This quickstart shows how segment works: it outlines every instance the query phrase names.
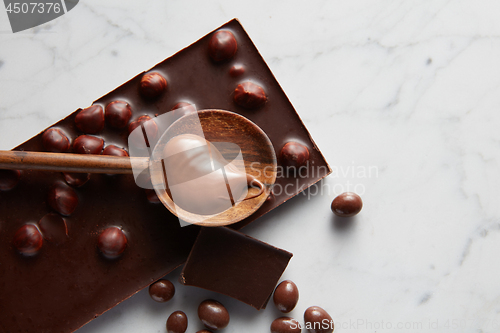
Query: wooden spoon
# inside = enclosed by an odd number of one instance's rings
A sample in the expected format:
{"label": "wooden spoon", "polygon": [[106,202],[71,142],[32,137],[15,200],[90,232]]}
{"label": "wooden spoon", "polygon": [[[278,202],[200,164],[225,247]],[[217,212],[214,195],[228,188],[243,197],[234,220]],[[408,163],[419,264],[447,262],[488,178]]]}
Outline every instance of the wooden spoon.
{"label": "wooden spoon", "polygon": [[[245,165],[239,167],[244,167],[250,187],[246,197],[222,213],[213,215],[202,215],[190,213],[175,205],[170,196],[164,182],[164,176],[159,158],[139,157],[121,157],[115,156],[16,151],[0,151],[0,169],[42,170],[46,171],[88,173],[125,174],[133,174],[133,168],[149,169],[153,186],[161,202],[173,213],[181,219],[190,223],[206,226],[221,226],[235,223],[251,215],[265,202],[276,179],[277,165],[274,149],[267,135],[255,124],[243,116],[225,110],[203,110],[196,113],[187,115],[174,122],[163,135],[154,149],[152,156],[159,156],[158,152],[172,137],[192,131],[195,126],[201,125],[205,139],[212,143],[221,142],[232,142],[240,147]],[[221,151],[223,156],[228,152]]]}

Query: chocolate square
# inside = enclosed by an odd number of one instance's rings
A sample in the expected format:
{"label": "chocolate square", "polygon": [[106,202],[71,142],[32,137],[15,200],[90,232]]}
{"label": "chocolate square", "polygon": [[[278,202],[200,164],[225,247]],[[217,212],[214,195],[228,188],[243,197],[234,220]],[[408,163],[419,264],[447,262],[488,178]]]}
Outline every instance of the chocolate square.
{"label": "chocolate square", "polygon": [[215,228],[203,227],[200,231],[179,279],[182,284],[199,287],[233,297],[254,307],[259,310],[265,307],[275,287],[293,254],[226,227],[219,227]]}

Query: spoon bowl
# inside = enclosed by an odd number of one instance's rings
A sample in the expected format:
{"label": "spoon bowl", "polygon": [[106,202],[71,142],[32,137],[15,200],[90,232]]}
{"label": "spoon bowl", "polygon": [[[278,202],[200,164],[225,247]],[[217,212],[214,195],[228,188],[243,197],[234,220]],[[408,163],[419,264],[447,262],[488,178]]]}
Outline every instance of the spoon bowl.
{"label": "spoon bowl", "polygon": [[[232,224],[240,221],[254,213],[265,202],[276,179],[277,169],[277,162],[274,149],[270,140],[260,127],[241,115],[229,111],[210,109],[186,115],[173,123],[166,131],[159,140],[153,151],[149,164],[151,179],[154,188],[161,202],[174,214],[180,219],[186,222],[203,226],[223,226]],[[174,137],[188,133],[195,133],[199,131],[200,125],[205,139],[215,146],[226,160],[234,162],[238,168],[244,171],[250,179],[252,178],[264,185],[260,190],[254,186],[249,187],[246,198],[235,198],[234,204],[229,208],[217,214],[206,215],[193,213],[182,208],[175,204],[168,189],[168,181],[163,168],[162,162],[164,146]],[[236,146],[241,151],[242,159],[234,159]]]}

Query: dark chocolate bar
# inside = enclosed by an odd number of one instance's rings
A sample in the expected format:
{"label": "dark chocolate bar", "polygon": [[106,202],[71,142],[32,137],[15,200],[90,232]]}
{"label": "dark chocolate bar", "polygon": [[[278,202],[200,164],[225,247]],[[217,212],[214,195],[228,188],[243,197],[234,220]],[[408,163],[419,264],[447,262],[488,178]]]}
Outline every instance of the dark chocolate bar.
{"label": "dark chocolate bar", "polygon": [[[131,175],[78,175],[36,171],[12,172],[6,171],[0,174],[0,332],[72,332],[185,262],[199,229],[196,225],[180,228],[177,218],[159,203],[154,193],[137,187]],[[278,191],[255,213],[232,227],[238,229],[261,216],[327,175],[330,169],[286,96],[238,21],[233,20],[219,28],[225,32],[216,36],[213,32],[144,73],[140,74],[94,102],[92,106],[75,112],[19,146],[14,150],[127,155],[129,132],[143,121],[174,109],[181,102],[195,104],[198,109],[216,108],[237,112],[259,125],[270,137],[278,157],[284,144],[292,140],[302,143],[308,148],[307,159],[311,171],[304,177],[282,176],[276,181]],[[228,31],[235,39],[227,38]]]}
{"label": "dark chocolate bar", "polygon": [[203,227],[200,231],[181,274],[179,281],[183,284],[202,288],[230,296],[248,304],[259,310],[265,307],[275,287],[292,256],[289,252],[278,248],[226,227],[219,227],[215,228]]}

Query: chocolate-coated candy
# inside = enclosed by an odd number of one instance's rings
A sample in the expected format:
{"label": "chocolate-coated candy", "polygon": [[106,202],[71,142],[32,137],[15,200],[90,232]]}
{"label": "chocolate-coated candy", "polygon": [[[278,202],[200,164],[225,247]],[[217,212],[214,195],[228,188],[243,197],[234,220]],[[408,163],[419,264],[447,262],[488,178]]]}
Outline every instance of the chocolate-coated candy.
{"label": "chocolate-coated candy", "polygon": [[230,31],[225,30],[221,30],[214,33],[210,40],[209,45],[209,54],[212,59],[217,62],[231,59],[236,52],[237,48],[237,42],[234,36]]}
{"label": "chocolate-coated candy", "polygon": [[70,147],[70,141],[66,135],[60,129],[54,128],[50,128],[43,133],[42,138],[42,142],[45,149],[50,152],[66,152]]}
{"label": "chocolate-coated candy", "polygon": [[12,189],[16,186],[19,181],[21,176],[21,172],[18,170],[7,170],[1,169],[0,172],[0,191],[8,191]]}
{"label": "chocolate-coated candy", "polygon": [[72,188],[62,182],[58,182],[50,188],[48,195],[48,203],[54,210],[58,212],[62,215],[67,216],[71,215],[76,208],[78,204],[78,197],[76,191]]}
{"label": "chocolate-coated candy", "polygon": [[105,117],[106,121],[111,127],[118,128],[122,128],[126,127],[131,117],[132,113],[131,108],[129,104],[123,101],[117,101],[110,102],[106,107],[105,110]]}
{"label": "chocolate-coated candy", "polygon": [[230,319],[229,314],[226,308],[222,304],[217,301],[213,300],[205,300],[199,305],[198,310],[198,314],[199,318],[202,322],[208,329],[215,330],[221,329],[227,326]]}
{"label": "chocolate-coated candy", "polygon": [[195,333],[212,333],[212,331],[206,330],[205,329],[203,330],[198,331]]}
{"label": "chocolate-coated candy", "polygon": [[129,155],[127,151],[114,145],[109,145],[102,151],[102,155],[120,156],[124,157],[128,157]]}
{"label": "chocolate-coated candy", "polygon": [[288,166],[297,168],[306,165],[310,155],[308,148],[301,144],[300,143],[291,141],[286,143],[283,147],[280,154],[281,162],[284,166]]}
{"label": "chocolate-coated candy", "polygon": [[258,85],[248,81],[242,83],[238,85],[234,92],[233,98],[235,103],[245,108],[257,108],[265,104],[267,97],[265,92],[263,88]]}
{"label": "chocolate-coated candy", "polygon": [[232,66],[229,72],[229,74],[233,77],[235,77],[240,76],[244,74],[246,70],[244,66],[240,64],[236,64]]}
{"label": "chocolate-coated candy", "polygon": [[188,324],[188,320],[186,315],[184,312],[180,311],[174,311],[168,318],[166,324],[167,332],[170,333],[184,333],[187,329]]}
{"label": "chocolate-coated candy", "polygon": [[161,202],[155,191],[151,189],[145,189],[146,197],[147,195],[147,200],[152,203],[156,204]]}
{"label": "chocolate-coated candy", "polygon": [[143,97],[148,98],[153,98],[157,97],[166,89],[167,85],[167,81],[163,76],[156,72],[151,72],[153,73],[148,73],[144,75],[141,79],[140,86],[140,92]]}
{"label": "chocolate-coated candy", "polygon": [[42,233],[44,238],[48,241],[57,245],[65,243],[68,239],[68,230],[66,222],[59,214],[49,213],[44,216],[39,222],[39,228]]}
{"label": "chocolate-coated candy", "polygon": [[156,301],[161,303],[169,301],[174,296],[175,292],[175,288],[173,284],[168,280],[164,279],[162,279],[150,285],[149,289],[149,293],[152,299]]}
{"label": "chocolate-coated candy", "polygon": [[100,154],[102,150],[104,143],[103,139],[92,136],[86,135],[81,135],[75,139],[73,145],[73,149],[76,153],[83,154]]}
{"label": "chocolate-coated candy", "polygon": [[68,173],[64,172],[63,174],[65,179],[68,184],[75,187],[79,187],[83,185],[90,180],[90,173]]}
{"label": "chocolate-coated candy", "polygon": [[104,113],[102,107],[99,105],[93,105],[89,107],[82,110],[76,115],[75,120],[75,124],[78,129],[83,132],[87,134],[94,134],[98,133],[103,130],[105,122],[104,119]]}
{"label": "chocolate-coated candy", "polygon": [[284,313],[288,313],[294,309],[297,303],[299,298],[299,294],[298,289],[294,282],[289,280],[285,280],[279,284],[276,288],[274,292],[273,299],[274,303],[279,310]]}
{"label": "chocolate-coated candy", "polygon": [[13,245],[21,254],[29,256],[34,255],[41,249],[43,242],[43,238],[39,230],[35,225],[31,224],[25,224],[15,232],[13,240]]}
{"label": "chocolate-coated candy", "polygon": [[102,254],[106,257],[112,259],[119,257],[124,251],[128,243],[127,238],[122,229],[115,227],[109,227],[101,232],[98,239],[98,247]]}
{"label": "chocolate-coated candy", "polygon": [[290,317],[281,317],[276,319],[272,322],[270,330],[271,330],[271,333],[299,333],[301,332],[301,328],[300,323],[296,320]]}
{"label": "chocolate-coated candy", "polygon": [[305,310],[304,317],[305,326],[309,333],[332,333],[334,329],[334,323],[331,317],[325,310],[320,307],[316,306],[312,306]]}
{"label": "chocolate-coated candy", "polygon": [[336,197],[332,202],[331,207],[332,211],[338,216],[345,217],[349,217],[353,216],[357,214],[362,210],[363,205],[361,197],[355,193],[351,192],[345,192]]}

